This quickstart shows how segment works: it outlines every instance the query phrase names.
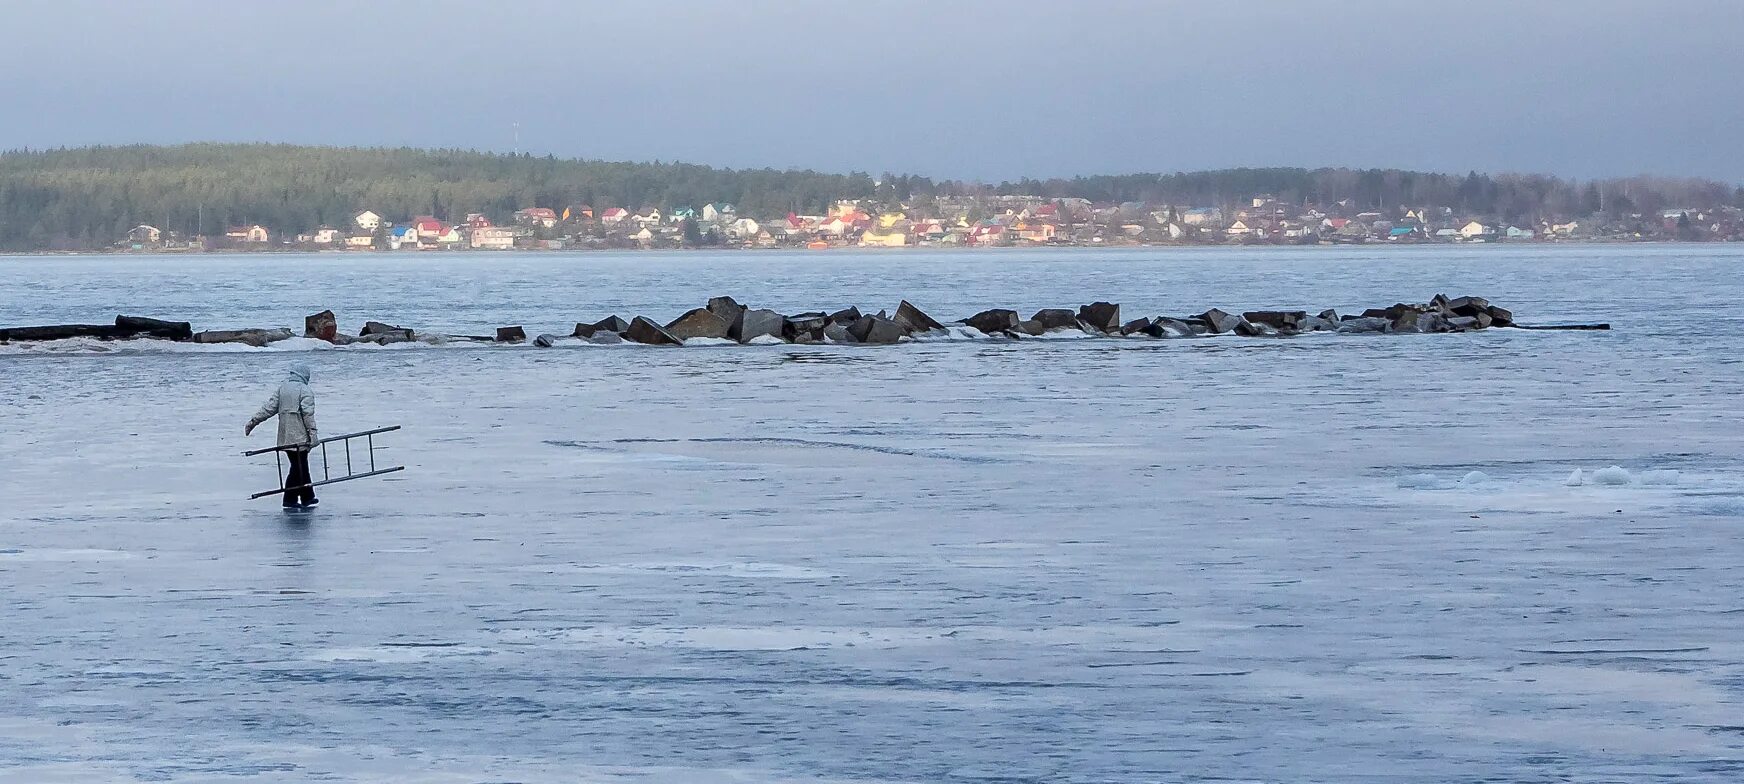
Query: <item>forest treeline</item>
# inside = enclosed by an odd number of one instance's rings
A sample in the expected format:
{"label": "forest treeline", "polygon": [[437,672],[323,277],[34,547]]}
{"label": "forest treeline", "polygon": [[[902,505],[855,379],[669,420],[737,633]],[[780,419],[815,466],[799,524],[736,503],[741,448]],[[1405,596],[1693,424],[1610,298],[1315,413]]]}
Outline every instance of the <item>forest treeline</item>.
{"label": "forest treeline", "polygon": [[732,203],[745,215],[819,214],[838,198],[930,203],[934,198],[1017,195],[1190,206],[1229,206],[1263,193],[1291,203],[1329,205],[1345,200],[1356,209],[1441,206],[1511,221],[1744,203],[1744,188],[1703,180],[1646,177],[1585,183],[1538,175],[1454,175],[1394,170],[1259,168],[1168,174],[1140,174],[978,184],[908,175],[831,174],[806,170],[726,169],[693,164],[608,162],[471,151],[203,143],[174,146],[127,146],[0,152],[0,249],[22,250],[105,247],[142,222],[192,237],[256,222],[278,233],[304,232],[322,225],[343,226],[358,211],[368,208],[395,222],[420,214],[454,221],[473,211],[504,221],[517,209],[586,203],[598,207],[697,207],[710,202]]}

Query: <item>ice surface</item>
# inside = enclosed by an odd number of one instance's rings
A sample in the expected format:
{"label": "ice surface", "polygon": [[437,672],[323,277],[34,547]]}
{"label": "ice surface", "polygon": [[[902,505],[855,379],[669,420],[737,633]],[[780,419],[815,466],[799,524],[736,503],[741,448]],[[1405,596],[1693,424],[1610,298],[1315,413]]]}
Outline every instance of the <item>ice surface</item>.
{"label": "ice surface", "polygon": [[[1734,247],[1484,248],[1304,249],[956,254],[410,255],[385,265],[338,257],[0,259],[0,322],[98,321],[126,311],[226,325],[287,326],[330,306],[349,329],[368,318],[467,335],[517,323],[538,335],[615,313],[669,319],[719,293],[778,309],[890,308],[906,297],[942,321],[996,306],[1033,309],[1118,299],[1133,316],[1281,306],[1353,308],[1444,292],[1484,294],[1532,321],[1612,321],[1615,332],[1184,340],[934,339],[894,347],[764,346],[683,349],[400,345],[359,350],[22,351],[0,354],[0,781],[1040,782],[1269,781],[1735,782],[1744,777],[1744,469],[1740,294],[1723,286],[1744,259]],[[406,473],[324,488],[321,509],[293,517],[243,497],[276,481],[270,461],[242,459],[241,426],[293,359],[310,363],[324,431],[404,424],[380,443]],[[1639,480],[1619,487],[1564,484],[1614,463]]]}
{"label": "ice surface", "polygon": [[1584,484],[1584,478],[1582,469],[1576,467],[1566,479],[1564,485],[1571,487],[1578,487]]}
{"label": "ice surface", "polygon": [[1612,465],[1593,472],[1592,477],[1594,483],[1602,485],[1617,486],[1629,485],[1633,481],[1633,477],[1628,470],[1616,465]]}

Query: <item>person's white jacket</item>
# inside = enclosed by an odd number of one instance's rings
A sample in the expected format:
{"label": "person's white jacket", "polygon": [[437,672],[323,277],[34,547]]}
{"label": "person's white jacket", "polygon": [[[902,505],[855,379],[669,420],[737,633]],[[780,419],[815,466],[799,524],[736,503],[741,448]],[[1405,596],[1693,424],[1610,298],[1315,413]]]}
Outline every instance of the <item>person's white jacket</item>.
{"label": "person's white jacket", "polygon": [[275,416],[279,418],[277,446],[298,448],[293,451],[308,451],[319,439],[314,413],[314,396],[309,386],[310,370],[306,365],[298,364],[291,367],[287,378],[248,423],[248,430]]}

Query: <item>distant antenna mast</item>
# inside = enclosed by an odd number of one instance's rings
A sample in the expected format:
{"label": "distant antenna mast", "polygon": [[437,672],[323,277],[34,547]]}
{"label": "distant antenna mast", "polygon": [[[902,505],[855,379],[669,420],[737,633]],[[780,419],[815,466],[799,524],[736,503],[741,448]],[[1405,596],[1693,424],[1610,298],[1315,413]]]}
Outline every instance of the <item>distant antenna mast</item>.
{"label": "distant antenna mast", "polygon": [[518,156],[520,152],[520,134],[519,136],[520,123],[516,121],[512,123],[514,146],[514,154]]}

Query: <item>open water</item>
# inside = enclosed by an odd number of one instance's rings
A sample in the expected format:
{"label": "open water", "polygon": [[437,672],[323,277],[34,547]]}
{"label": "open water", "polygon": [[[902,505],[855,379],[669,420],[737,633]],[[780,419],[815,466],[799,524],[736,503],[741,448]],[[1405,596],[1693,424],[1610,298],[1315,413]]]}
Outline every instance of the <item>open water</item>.
{"label": "open water", "polygon": [[[328,307],[353,331],[367,318],[458,334],[518,323],[537,335],[616,313],[668,319],[718,293],[777,309],[892,308],[905,297],[944,321],[1000,305],[1024,310],[1114,299],[1130,317],[1279,306],[1351,309],[1467,293],[1487,296],[1526,323],[1612,322],[1614,331],[1188,339],[943,340],[898,346],[313,348],[300,338],[266,349],[93,343],[0,346],[0,781],[877,782],[1736,782],[1744,776],[1744,292],[1744,247],[1666,246],[984,252],[0,258],[0,323],[106,322],[119,312],[194,320],[196,327],[291,326]],[[310,363],[325,435],[397,423],[378,459],[409,466],[403,474],[324,487],[320,509],[292,516],[247,494],[275,486],[272,462],[239,456],[271,436],[240,429],[294,359]]]}

